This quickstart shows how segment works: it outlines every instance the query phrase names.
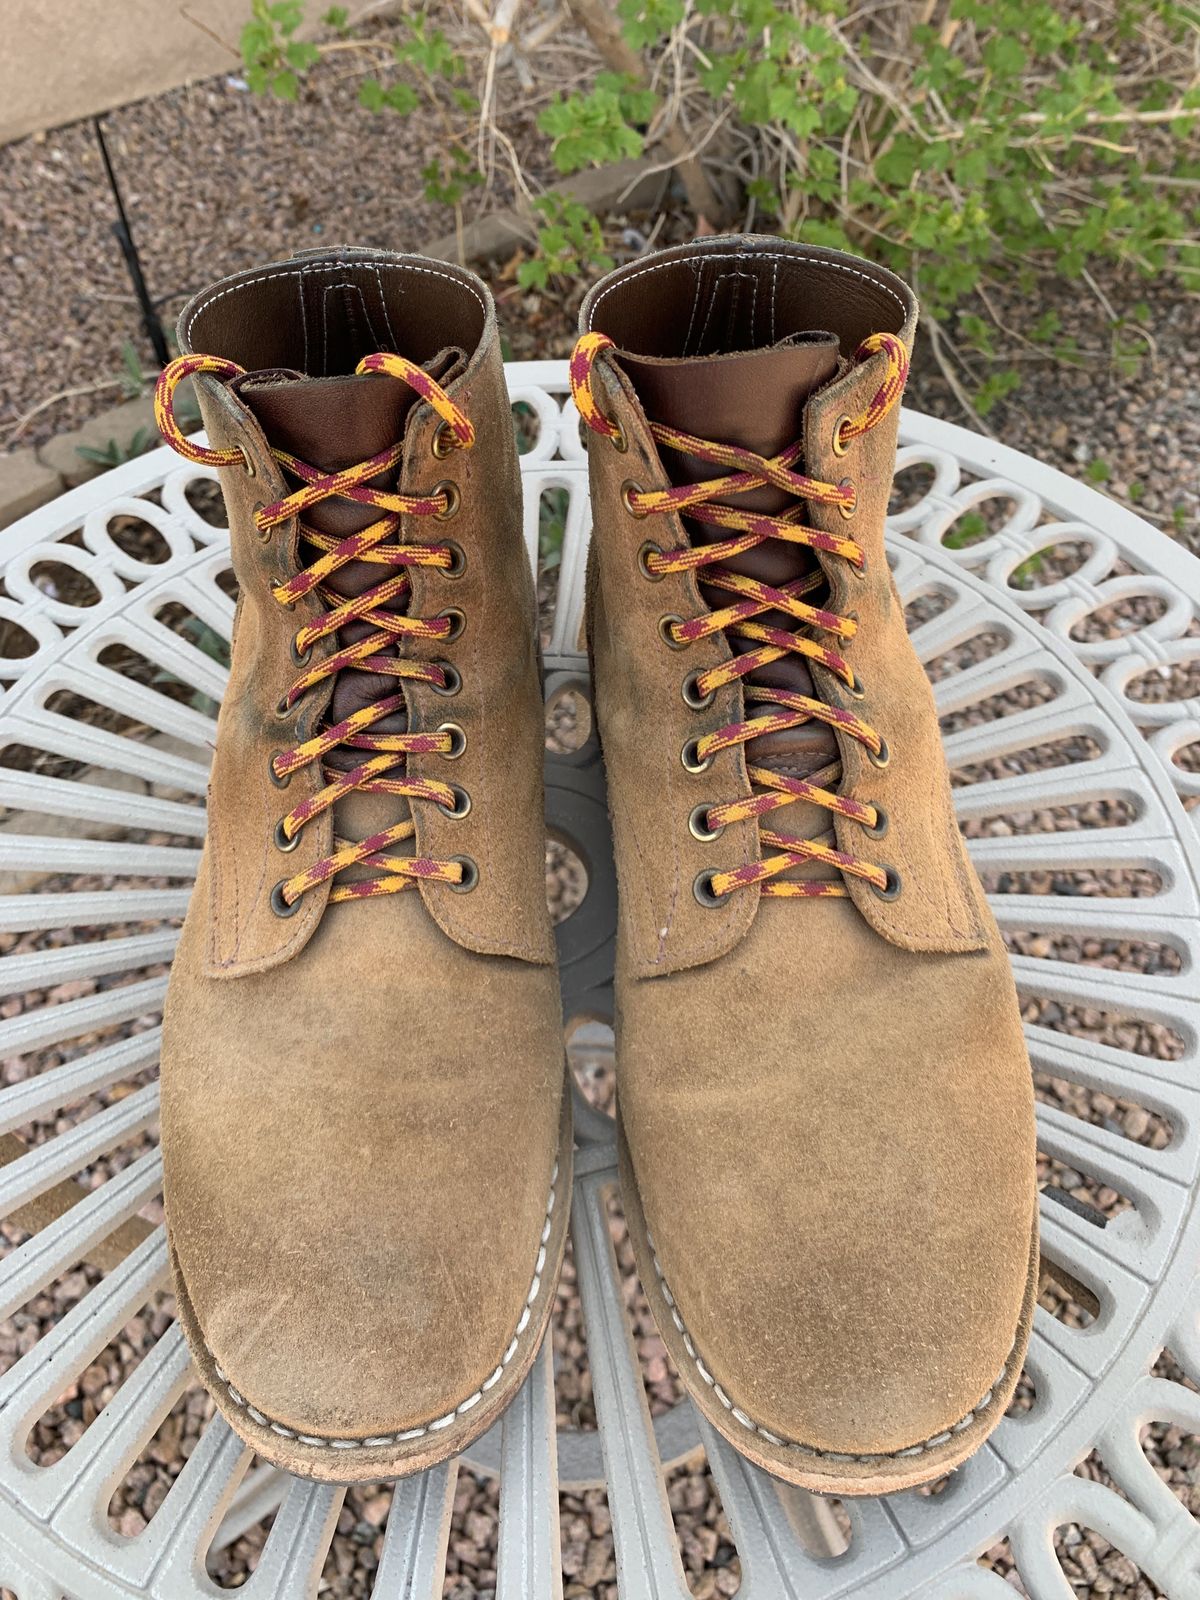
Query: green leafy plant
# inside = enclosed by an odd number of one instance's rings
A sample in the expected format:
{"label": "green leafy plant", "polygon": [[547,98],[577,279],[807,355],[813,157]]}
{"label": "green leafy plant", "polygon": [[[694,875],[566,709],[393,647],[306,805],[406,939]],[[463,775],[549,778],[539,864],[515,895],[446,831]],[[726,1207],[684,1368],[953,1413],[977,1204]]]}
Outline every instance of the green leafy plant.
{"label": "green leafy plant", "polygon": [[657,98],[650,90],[636,88],[616,74],[600,73],[589,93],[556,98],[538,117],[538,128],[551,139],[551,154],[559,171],[573,174],[588,166],[637,157],[643,153],[645,137],[636,124],[650,120]]}
{"label": "green leafy plant", "polygon": [[520,263],[517,269],[517,281],[524,289],[544,289],[553,275],[573,276],[586,270],[606,271],[614,264],[604,247],[603,231],[596,217],[583,205],[557,192],[551,192],[537,199],[533,206],[538,219],[536,252],[531,258]]}
{"label": "green leafy plant", "polygon": [[[710,223],[763,227],[789,238],[861,251],[891,264],[917,283],[934,349],[957,393],[982,416],[1013,394],[1020,380],[1014,358],[1081,362],[1080,331],[1036,303],[1047,275],[1080,282],[1080,314],[1102,318],[1116,372],[1131,375],[1149,345],[1139,311],[1117,318],[1094,288],[1091,274],[1103,264],[1150,277],[1168,272],[1200,289],[1200,87],[1195,78],[1194,43],[1200,12],[1185,0],[1109,0],[1103,8],[1085,8],[1082,0],[935,0],[883,7],[871,0],[571,0],[569,15],[586,29],[596,53],[595,70],[581,82],[556,83],[558,56],[515,50],[525,72],[545,79],[537,124],[554,167],[563,175],[651,152],[676,164],[690,203]],[[319,54],[334,48],[370,52],[359,101],[372,112],[427,116],[441,131],[441,151],[422,173],[427,197],[458,211],[481,178],[475,137],[494,103],[498,45],[467,21],[448,37],[419,3],[406,9],[394,38],[350,22],[340,7],[323,15],[332,39],[299,40],[304,0],[255,0],[242,41],[250,87],[290,97]],[[603,230],[578,203],[553,190],[535,206],[536,254],[519,268],[524,288],[601,270],[609,260]],[[1000,329],[988,295],[1000,283],[1017,284],[1033,309],[1025,327]],[[528,38],[550,38],[554,29],[533,5]]]}
{"label": "green leafy plant", "polygon": [[386,59],[359,82],[358,101],[365,110],[408,118],[419,111],[431,115],[443,130],[443,149],[421,169],[426,198],[457,209],[468,192],[484,180],[454,129],[451,115],[474,112],[477,102],[466,81],[468,68],[445,34],[420,11],[404,15],[399,36],[388,47],[373,51],[368,41],[350,37],[349,11],[337,5],[321,14],[320,23],[338,37],[323,43],[295,37],[305,19],[305,0],[252,0],[252,17],[242,30],[240,42],[247,85],[252,91],[296,101],[302,78],[327,49],[360,47]]}
{"label": "green leafy plant", "polygon": [[138,428],[130,438],[123,443],[115,438],[108,439],[103,446],[96,447],[85,445],[76,446],[76,453],[84,460],[105,469],[116,467],[146,452],[158,440],[154,428],[143,426]]}
{"label": "green leafy plant", "polygon": [[569,494],[565,489],[553,488],[544,491],[539,504],[539,567],[543,572],[557,568],[561,563],[565,532],[566,517],[569,504]]}
{"label": "green leafy plant", "polygon": [[[280,98],[295,101],[298,97],[300,78],[318,59],[319,51],[313,43],[294,37],[304,19],[305,9],[303,0],[252,0],[251,18],[243,27],[240,43],[248,86],[255,92],[269,92]],[[347,20],[344,14],[339,13],[342,25]]]}

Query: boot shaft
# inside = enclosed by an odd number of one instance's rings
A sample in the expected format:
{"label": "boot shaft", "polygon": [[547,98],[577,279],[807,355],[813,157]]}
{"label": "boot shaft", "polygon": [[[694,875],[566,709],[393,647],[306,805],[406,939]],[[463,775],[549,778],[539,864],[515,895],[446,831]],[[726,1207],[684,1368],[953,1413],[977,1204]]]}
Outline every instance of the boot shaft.
{"label": "boot shaft", "polygon": [[[591,643],[622,887],[622,947],[633,971],[644,976],[709,963],[738,944],[772,895],[847,894],[876,933],[907,949],[966,950],[982,946],[989,920],[955,827],[931,691],[908,640],[884,551],[885,520],[895,461],[900,394],[916,327],[916,299],[894,274],[855,258],[763,237],[707,239],[619,269],[594,288],[583,304],[575,369],[591,364],[578,404],[594,433],[590,453],[594,532],[589,605]],[[802,545],[750,533],[716,566],[697,558],[704,543],[742,537],[747,518],[726,519],[725,509],[780,517],[809,531]],[[780,483],[759,476],[746,495],[732,482],[707,503],[678,503],[678,485],[747,470],[737,451],[775,462]],[[820,610],[816,623],[750,604],[745,626],[713,625],[714,609],[753,600],[757,581]],[[844,807],[792,802],[776,815],[763,800],[779,775],[846,797]],[[827,842],[801,867],[763,876],[763,865],[786,850],[772,835],[808,840],[822,828]],[[689,438],[726,448],[720,459],[688,447]],[[805,635],[805,646],[773,648],[781,633]],[[870,876],[846,875],[838,857],[848,855]],[[725,737],[750,719],[754,738]],[[771,902],[771,916],[804,916]]]}
{"label": "boot shaft", "polygon": [[[182,356],[217,358],[194,378],[211,449],[217,449],[240,593],[229,688],[221,713],[210,795],[211,912],[210,971],[224,975],[263,970],[294,956],[320,924],[331,895],[371,892],[369,864],[329,870],[341,842],[386,834],[379,852],[461,864],[456,881],[417,879],[417,891],[442,931],[467,948],[545,962],[554,956],[545,909],[540,820],[542,727],[533,585],[522,534],[519,468],[491,296],[474,274],[419,258],[345,249],[243,272],[212,286],[187,305],[178,324]],[[364,490],[410,497],[383,546],[438,546],[442,563],[390,568],[368,549],[306,588],[312,568],[344,541],[376,526],[388,510],[353,498]],[[331,778],[382,758],[377,742],[426,735],[381,774],[386,784],[354,789],[321,810]],[[333,631],[321,631],[330,608],[402,574],[402,589]],[[289,752],[304,751],[333,727],[353,730],[343,745],[286,769]],[[309,483],[312,500],[264,529],[262,515]],[[331,670],[368,637],[384,640],[367,662]],[[429,799],[385,792],[392,780],[430,785]],[[424,679],[384,670],[392,659],[437,669]],[[446,398],[470,435],[466,448],[445,418]],[[328,474],[348,473],[343,492],[324,494]],[[306,886],[290,905],[276,892],[282,883]],[[411,844],[394,835],[408,821]]]}

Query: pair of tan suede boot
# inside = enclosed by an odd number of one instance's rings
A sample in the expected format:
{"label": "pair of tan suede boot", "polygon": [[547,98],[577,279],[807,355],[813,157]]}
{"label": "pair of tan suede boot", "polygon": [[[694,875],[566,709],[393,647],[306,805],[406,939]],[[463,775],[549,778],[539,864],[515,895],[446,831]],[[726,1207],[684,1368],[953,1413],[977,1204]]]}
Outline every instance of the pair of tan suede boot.
{"label": "pair of tan suede boot", "polygon": [[[587,624],[618,865],[617,1043],[622,1192],[644,1287],[682,1381],[705,1416],[748,1457],[794,1483],[838,1493],[878,1493],[940,1476],[981,1444],[1012,1397],[1029,1333],[1038,1264],[1030,1075],[1007,957],[956,829],[933,703],[888,572],[883,533],[916,302],[893,274],[858,259],[760,237],[716,238],[629,263],[588,295],[570,376],[590,445],[593,516]],[[302,1475],[344,1482],[408,1474],[457,1453],[494,1420],[528,1372],[546,1328],[566,1236],[572,1142],[554,949],[544,893],[543,730],[534,593],[523,541],[517,456],[491,295],[471,273],[417,257],[345,248],[244,272],[215,284],[187,306],[158,394],[159,426],[180,452],[221,471],[240,597],[211,779],[208,844],[171,976],[161,1068],[168,1229],[179,1312],[200,1374],[233,1428],[264,1457]],[[185,440],[171,412],[176,386],[195,378],[208,444]]]}

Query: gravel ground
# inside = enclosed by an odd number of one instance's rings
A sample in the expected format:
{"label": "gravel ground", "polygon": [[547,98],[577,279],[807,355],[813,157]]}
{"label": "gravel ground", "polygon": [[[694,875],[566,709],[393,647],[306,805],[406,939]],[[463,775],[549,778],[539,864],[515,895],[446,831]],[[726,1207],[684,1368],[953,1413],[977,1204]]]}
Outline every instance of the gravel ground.
{"label": "gravel ground", "polygon": [[[415,170],[430,156],[394,123],[354,109],[355,86],[343,69],[321,73],[309,103],[299,108],[255,100],[219,79],[111,114],[106,125],[152,288],[171,315],[189,291],[219,274],[296,249],[349,238],[411,248],[447,228],[446,213],[413,199]],[[101,384],[120,371],[122,339],[131,338],[147,365],[90,129],[76,127],[0,149],[0,219],[8,254],[6,319],[0,330],[0,442],[24,413],[65,389]],[[1137,372],[1118,378],[1109,363],[1108,334],[1097,308],[1079,338],[1089,366],[1076,371],[1024,359],[1021,395],[987,420],[998,436],[1076,475],[1087,475],[1190,546],[1199,546],[1196,458],[1200,450],[1200,302],[1169,284],[1115,280],[1101,287],[1118,308],[1147,301],[1150,338]],[[34,1427],[28,1453],[48,1464],[75,1441],[170,1320],[170,1298],[162,1294],[143,1311]],[[702,1462],[675,1471],[668,1489],[690,1588],[703,1600],[737,1591],[740,1569],[712,1480]],[[126,1535],[144,1528],[194,1446],[212,1405],[201,1389],[187,1391],[113,1497],[109,1519]],[[490,1593],[494,1584],[496,1485],[463,1472],[456,1490],[446,1593],[460,1600]],[[566,1594],[616,1600],[612,1542],[605,1494],[594,1490],[561,1497]],[[368,1595],[391,1499],[385,1486],[348,1493],[321,1590],[335,1599]],[[514,355],[566,355],[581,285],[532,300],[515,289],[511,262],[491,272]],[[554,1330],[556,1399],[561,1426],[596,1427],[573,1264],[568,1257]],[[1074,1592],[1146,1600],[1154,1591],[1098,1533],[1067,1526],[1056,1537]],[[638,1288],[616,1201],[609,1218],[652,1412],[675,1403],[680,1387]],[[1038,1097],[1156,1148],[1168,1141],[1167,1125],[1148,1111],[1058,1080],[1038,1079]],[[95,1282],[96,1269],[80,1266],[0,1326],[0,1372],[33,1344]],[[1167,946],[1018,936],[1013,945],[1029,953],[1149,972],[1169,970],[1174,954]],[[1157,1025],[1123,1023],[1042,1003],[1027,1007],[1028,1018],[1170,1060],[1180,1043]],[[1152,1464],[1190,1509],[1200,1511],[1198,1442],[1176,1429],[1154,1424],[1143,1441]],[[17,443],[45,440],[120,398],[111,387],[75,394],[39,412]],[[1120,820],[1119,801],[1088,808],[989,820],[987,831],[1040,831],[1109,826]],[[956,403],[924,340],[913,374],[908,403],[962,421]],[[1040,1175],[1111,1217],[1128,1201],[1086,1176],[1043,1158]],[[213,1557],[214,1576],[227,1588],[244,1584],[263,1546],[264,1523]],[[551,847],[547,887],[556,916],[566,915],[583,890],[581,868],[560,847]],[[574,1063],[586,1093],[599,1105],[612,1105],[612,1057],[593,1049]],[[1154,884],[1097,873],[1077,875],[1069,887],[1082,894],[1151,893]],[[130,1081],[24,1134],[38,1141],[137,1088]],[[97,984],[5,1000],[0,1015],[83,996]],[[1086,1322],[1089,1311],[1049,1284],[1041,1303],[1068,1322]],[[1063,886],[1048,874],[1010,875],[990,888],[1048,893]],[[1031,313],[1016,294],[999,291],[992,306],[1016,333]],[[49,1055],[0,1063],[0,1082],[9,1083],[62,1059]],[[1049,296],[1078,332],[1081,286],[1064,284]],[[90,1186],[133,1157],[133,1143],[81,1176]],[[552,745],[573,742],[571,710],[560,705],[549,729]],[[3,953],[48,947],[58,935],[0,938]],[[1071,750],[1008,758],[1002,770],[1072,759]],[[618,252],[631,240],[648,219],[630,216],[613,229]],[[669,214],[655,242],[687,236],[687,219]],[[1010,1551],[1000,1545],[984,1559],[1014,1582]],[[521,147],[528,138],[528,120],[516,110],[505,127]],[[1030,703],[1018,695],[972,718]],[[938,670],[958,670],[969,657],[956,651]],[[1102,1464],[1090,1456],[1079,1472],[1103,1478]],[[6,1225],[0,1252],[24,1236]],[[1156,1370],[1177,1377],[1167,1356]]]}
{"label": "gravel ground", "polygon": [[[258,99],[221,77],[113,112],[106,119],[107,136],[153,296],[169,324],[188,294],[222,274],[301,249],[349,240],[413,249],[452,227],[450,212],[423,200],[418,173],[436,151],[436,137],[419,121],[368,114],[355,104],[359,70],[338,56],[316,71],[301,105]],[[1186,295],[1168,277],[1148,281],[1112,275],[1094,291],[1082,282],[1050,285],[1031,308],[1022,292],[1002,285],[991,292],[990,309],[1006,332],[1001,342],[1024,379],[1017,396],[986,419],[998,437],[1076,475],[1085,475],[1196,550],[1200,509],[1200,295]],[[5,239],[6,315],[0,330],[0,447],[43,441],[119,400],[123,341],[130,340],[148,372],[153,366],[111,226],[112,208],[90,124],[79,124],[0,148],[0,231]],[[489,269],[509,347],[517,357],[567,355],[584,284],[559,287],[538,298],[517,291],[512,262]],[[964,421],[925,337],[920,342],[907,400],[913,406]],[[1052,308],[1078,340],[1078,365],[1064,368],[1023,343],[1023,330]],[[1123,314],[1140,305],[1144,335],[1136,370],[1120,375],[1112,363],[1108,305]],[[514,94],[502,96],[502,126],[535,179],[550,175],[539,168],[531,107]],[[653,218],[614,219],[610,243],[619,258],[652,231]],[[688,237],[689,218],[674,210],[656,221],[655,244]],[[496,188],[480,205],[505,206],[513,200],[506,173],[498,165]],[[31,409],[76,388],[82,390],[45,407],[13,438],[13,428]]]}

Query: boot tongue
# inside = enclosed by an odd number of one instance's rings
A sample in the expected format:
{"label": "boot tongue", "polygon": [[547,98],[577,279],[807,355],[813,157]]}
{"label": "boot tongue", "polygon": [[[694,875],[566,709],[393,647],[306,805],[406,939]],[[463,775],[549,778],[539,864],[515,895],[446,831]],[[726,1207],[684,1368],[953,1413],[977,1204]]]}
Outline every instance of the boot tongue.
{"label": "boot tongue", "polygon": [[[802,438],[803,411],[808,398],[839,371],[837,336],[817,331],[795,335],[771,347],[741,353],[683,358],[649,358],[620,353],[620,361],[651,420],[704,439],[748,449],[769,458]],[[746,746],[747,760],[791,776],[807,776],[839,758],[835,739],[825,724],[813,721],[800,727],[757,737]],[[771,540],[725,564],[729,569],[778,587],[817,569],[815,557],[807,547]],[[812,680],[804,656],[791,654],[749,675],[748,681],[814,694]],[[686,453],[663,447],[660,455],[673,483],[695,482],[720,475],[723,470]],[[732,496],[727,503],[739,509],[779,514],[796,505],[794,497],[770,484],[757,490]],[[693,544],[713,543],[727,536],[727,531],[684,517]],[[707,604],[715,610],[731,603],[735,597],[701,581],[700,590]],[[755,620],[791,630],[796,623],[784,613],[770,610]],[[759,647],[755,641],[728,635],[736,654]],[[788,824],[799,821],[799,811],[789,807]],[[804,598],[819,605],[820,590]]]}
{"label": "boot tongue", "polygon": [[[326,473],[350,467],[386,450],[403,438],[408,416],[419,397],[407,384],[384,375],[367,374],[312,378],[288,369],[252,372],[237,379],[233,387],[259,421],[269,444]],[[396,691],[400,679],[348,669],[336,678],[327,718],[331,724]],[[338,496],[308,507],[303,519],[314,528],[340,539],[369,526],[384,513]],[[368,562],[349,562],[327,580],[329,589],[348,599],[391,577],[391,569]],[[441,352],[423,368],[440,383],[448,382],[466,366],[464,352],[451,348]],[[375,631],[368,622],[356,621],[339,630],[339,644],[347,647]],[[329,765],[348,771],[364,758],[364,753],[338,747],[326,758]],[[374,723],[372,732],[403,733],[407,722],[402,710]],[[398,485],[398,466],[366,480],[369,487],[391,489]],[[309,541],[301,540],[300,563],[309,565],[323,553]],[[407,600],[401,596],[389,609],[404,611]],[[395,655],[394,645],[378,654]]]}

